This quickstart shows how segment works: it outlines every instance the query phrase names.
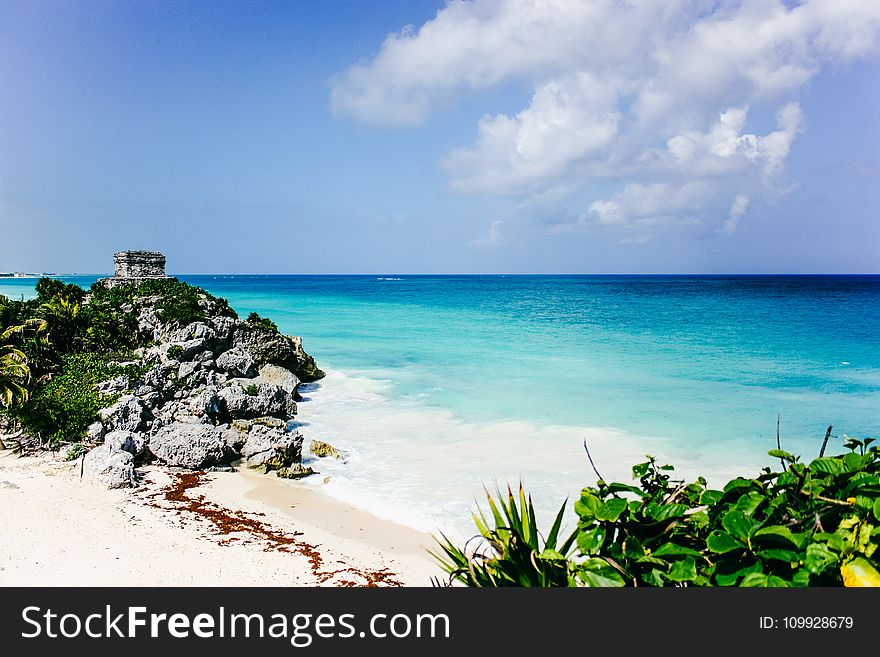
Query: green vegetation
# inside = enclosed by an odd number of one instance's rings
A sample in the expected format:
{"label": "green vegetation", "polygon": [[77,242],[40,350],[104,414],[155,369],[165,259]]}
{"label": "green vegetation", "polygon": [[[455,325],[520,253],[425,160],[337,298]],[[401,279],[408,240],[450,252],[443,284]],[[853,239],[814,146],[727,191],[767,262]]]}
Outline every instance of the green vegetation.
{"label": "green vegetation", "polygon": [[175,344],[169,347],[167,352],[168,358],[176,359],[180,357],[184,353],[184,349],[181,345]]}
{"label": "green vegetation", "polygon": [[116,351],[135,348],[151,342],[152,335],[139,335],[137,318],[133,312],[135,298],[155,298],[154,310],[158,319],[163,323],[181,326],[197,321],[204,321],[211,315],[237,316],[226,300],[213,296],[201,289],[179,281],[175,278],[148,280],[138,286],[123,286],[107,288],[97,283],[90,288],[91,297],[87,309],[87,327],[84,338],[85,346],[90,349]]}
{"label": "green vegetation", "polygon": [[251,312],[248,316],[246,321],[265,329],[273,331],[278,331],[277,324],[270,319],[261,316],[255,312]]}
{"label": "green vegetation", "polygon": [[639,485],[605,482],[597,471],[597,485],[585,487],[573,507],[579,521],[573,532],[557,547],[562,509],[543,544],[537,529],[531,500],[521,489],[517,500],[509,490],[507,499],[489,500],[493,523],[488,523],[482,513],[474,518],[483,543],[476,551],[458,547],[444,536],[438,541],[442,552],[434,555],[451,579],[469,586],[739,586],[743,587],[880,586],[880,567],[876,558],[880,535],[880,449],[870,440],[846,439],[844,452],[835,456],[824,456],[831,428],[818,457],[807,464],[783,450],[771,450],[770,456],[780,459],[782,470],[764,469],[755,479],[735,478],[719,490],[709,488],[703,477],[691,483],[672,479],[673,467],[659,464],[651,457],[631,469]]}
{"label": "green vegetation", "polygon": [[102,394],[95,388],[96,384],[120,375],[126,375],[133,379],[143,375],[143,369],[135,365],[120,366],[116,360],[126,355],[102,356],[91,353],[79,353],[64,357],[61,372],[36,389],[32,396],[17,409],[17,416],[30,433],[38,435],[54,444],[83,437],[89,425],[98,418],[98,411],[114,403],[120,395]]}
{"label": "green vegetation", "polygon": [[68,449],[65,455],[65,461],[71,461],[75,460],[81,456],[87,451],[85,447],[82,443],[77,442],[71,445]]}
{"label": "green vegetation", "polygon": [[152,327],[140,327],[136,308],[148,305],[162,324],[183,325],[218,315],[238,317],[226,301],[173,278],[150,280],[138,286],[105,287],[96,283],[88,292],[78,286],[43,277],[36,285],[36,299],[17,301],[0,296],[0,410],[5,420],[54,445],[83,437],[89,424],[97,419],[97,411],[113,403],[117,397],[97,392],[95,384],[122,374],[134,378],[144,374],[137,366],[119,366],[115,361],[132,360],[132,350],[153,343]]}
{"label": "green vegetation", "polygon": [[252,396],[256,396],[259,391],[259,387],[255,384],[250,384],[244,387],[244,391],[247,395]]}

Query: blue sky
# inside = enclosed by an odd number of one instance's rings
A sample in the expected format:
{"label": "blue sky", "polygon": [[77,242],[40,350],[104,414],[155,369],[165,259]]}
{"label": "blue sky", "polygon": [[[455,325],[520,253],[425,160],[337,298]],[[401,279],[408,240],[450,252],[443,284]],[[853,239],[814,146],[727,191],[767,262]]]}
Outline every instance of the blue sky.
{"label": "blue sky", "polygon": [[876,272],[880,245],[880,84],[880,3],[869,1],[688,0],[640,3],[485,0],[470,2],[307,2],[213,3],[6,0],[0,4],[0,270],[108,271],[116,249],[145,248],[166,252],[171,272]]}

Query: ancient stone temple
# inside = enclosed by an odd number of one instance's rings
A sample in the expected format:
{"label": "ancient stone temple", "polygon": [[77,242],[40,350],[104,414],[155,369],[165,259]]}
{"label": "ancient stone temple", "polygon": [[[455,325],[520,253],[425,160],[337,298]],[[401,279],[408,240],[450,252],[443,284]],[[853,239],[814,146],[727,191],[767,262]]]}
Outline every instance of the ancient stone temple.
{"label": "ancient stone temple", "polygon": [[165,271],[166,258],[162,253],[146,251],[122,251],[114,254],[115,275],[113,277],[100,279],[101,283],[107,287],[113,287],[132,284],[137,285],[149,279],[156,279],[167,278]]}

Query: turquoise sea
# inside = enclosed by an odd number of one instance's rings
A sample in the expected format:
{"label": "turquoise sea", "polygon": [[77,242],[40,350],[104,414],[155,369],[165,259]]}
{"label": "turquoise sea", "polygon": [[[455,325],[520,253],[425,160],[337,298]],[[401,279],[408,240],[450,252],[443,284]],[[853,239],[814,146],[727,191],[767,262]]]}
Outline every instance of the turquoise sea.
{"label": "turquoise sea", "polygon": [[[716,480],[773,463],[765,453],[775,446],[778,415],[783,448],[810,456],[816,453],[828,424],[836,435],[876,436],[880,427],[880,276],[238,276],[180,276],[229,300],[241,315],[256,311],[275,320],[284,332],[302,336],[306,348],[330,376],[306,388],[298,419],[305,437],[327,440],[348,452],[347,463],[313,463],[321,473],[310,484],[381,515],[422,528],[470,534],[470,512],[483,486],[523,480],[546,513],[594,477],[582,447],[585,439],[603,476],[629,478],[629,466],[645,453],[657,454],[690,476],[703,473]],[[0,280],[0,294],[32,296],[33,280]],[[88,286],[95,278],[67,278]]]}

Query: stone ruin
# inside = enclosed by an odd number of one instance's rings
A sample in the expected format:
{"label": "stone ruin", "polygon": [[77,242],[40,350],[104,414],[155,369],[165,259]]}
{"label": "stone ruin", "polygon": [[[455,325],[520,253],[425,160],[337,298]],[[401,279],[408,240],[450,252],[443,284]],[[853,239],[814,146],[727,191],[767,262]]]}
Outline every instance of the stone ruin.
{"label": "stone ruin", "polygon": [[168,278],[165,272],[166,257],[161,253],[146,251],[122,251],[114,254],[115,275],[113,277],[100,279],[101,283],[107,287],[115,287],[123,285],[137,285],[147,280]]}

